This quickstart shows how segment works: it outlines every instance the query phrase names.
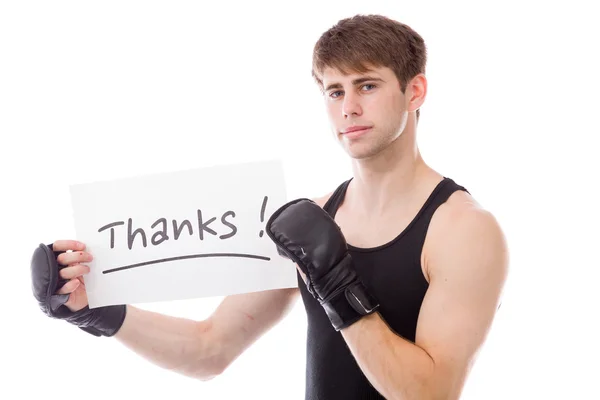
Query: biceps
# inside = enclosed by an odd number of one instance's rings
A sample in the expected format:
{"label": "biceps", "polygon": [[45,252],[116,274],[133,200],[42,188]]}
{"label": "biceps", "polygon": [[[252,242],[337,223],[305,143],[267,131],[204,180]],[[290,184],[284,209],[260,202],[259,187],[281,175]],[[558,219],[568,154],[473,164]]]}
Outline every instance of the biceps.
{"label": "biceps", "polygon": [[432,281],[422,305],[416,335],[416,344],[426,350],[437,365],[443,365],[460,374],[473,362],[476,354],[484,342],[492,323],[497,308],[498,292],[480,282],[474,280],[459,282],[447,278]]}

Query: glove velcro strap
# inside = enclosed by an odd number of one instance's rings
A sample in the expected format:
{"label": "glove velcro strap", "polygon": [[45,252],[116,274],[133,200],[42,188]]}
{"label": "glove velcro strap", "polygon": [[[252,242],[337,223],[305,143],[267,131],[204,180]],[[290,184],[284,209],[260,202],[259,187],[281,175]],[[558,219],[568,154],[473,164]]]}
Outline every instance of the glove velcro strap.
{"label": "glove velcro strap", "polygon": [[127,309],[125,305],[113,305],[111,306],[105,306],[94,309],[90,309],[88,305],[85,308],[74,313],[68,318],[75,324],[79,326],[82,330],[95,336],[103,336],[110,337],[115,335],[121,327],[125,318]]}
{"label": "glove velcro strap", "polygon": [[103,336],[103,333],[100,331],[92,327],[79,327],[81,330],[86,332],[97,337]]}
{"label": "glove velcro strap", "polygon": [[375,312],[379,308],[379,304],[376,298],[370,294],[362,283],[358,281],[347,287],[343,290],[341,290],[329,299],[323,302],[322,305],[332,324],[336,331],[346,328],[365,316]]}

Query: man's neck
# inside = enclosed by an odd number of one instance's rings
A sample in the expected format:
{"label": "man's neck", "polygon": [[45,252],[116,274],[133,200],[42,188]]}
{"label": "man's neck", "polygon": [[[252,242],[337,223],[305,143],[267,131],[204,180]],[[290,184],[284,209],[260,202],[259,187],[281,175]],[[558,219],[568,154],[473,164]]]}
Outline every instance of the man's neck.
{"label": "man's neck", "polygon": [[353,179],[348,190],[348,199],[351,204],[351,208],[366,215],[377,216],[385,216],[386,212],[396,208],[401,204],[409,204],[416,197],[422,197],[422,193],[427,191],[441,176],[429,167],[422,158],[413,138],[406,135],[406,137],[401,136],[385,150],[374,158],[353,161]]}

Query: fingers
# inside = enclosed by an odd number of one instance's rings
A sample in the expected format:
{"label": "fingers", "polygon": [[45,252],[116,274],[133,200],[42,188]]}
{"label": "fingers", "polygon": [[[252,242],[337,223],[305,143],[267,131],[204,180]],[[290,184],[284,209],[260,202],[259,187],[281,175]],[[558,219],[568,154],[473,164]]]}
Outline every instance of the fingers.
{"label": "fingers", "polygon": [[93,258],[91,254],[87,252],[83,251],[73,251],[71,252],[63,253],[58,256],[57,260],[59,264],[66,265],[71,265],[73,264],[89,262],[93,260]]}
{"label": "fingers", "polygon": [[81,277],[85,274],[90,272],[89,266],[81,264],[75,264],[61,269],[59,272],[59,276],[63,279],[68,280]]}
{"label": "fingers", "polygon": [[77,251],[81,251],[85,250],[85,244],[82,243],[74,240],[58,240],[53,243],[53,250],[58,252],[59,251],[66,251],[70,250]]}
{"label": "fingers", "polygon": [[77,279],[71,279],[56,292],[58,294],[69,294],[77,289],[81,284],[81,282]]}

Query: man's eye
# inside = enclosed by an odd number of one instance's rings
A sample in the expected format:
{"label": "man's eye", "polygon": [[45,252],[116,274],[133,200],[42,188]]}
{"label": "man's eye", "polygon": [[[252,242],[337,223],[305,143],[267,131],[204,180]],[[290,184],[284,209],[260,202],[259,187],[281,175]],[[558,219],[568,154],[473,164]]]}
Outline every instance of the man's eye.
{"label": "man's eye", "polygon": [[339,96],[343,92],[339,91],[335,91],[330,93],[330,97],[335,98]]}
{"label": "man's eye", "polygon": [[[373,84],[367,84],[363,85],[363,88],[372,87],[370,88],[374,88],[377,87]],[[368,88],[367,90],[369,90]]]}

